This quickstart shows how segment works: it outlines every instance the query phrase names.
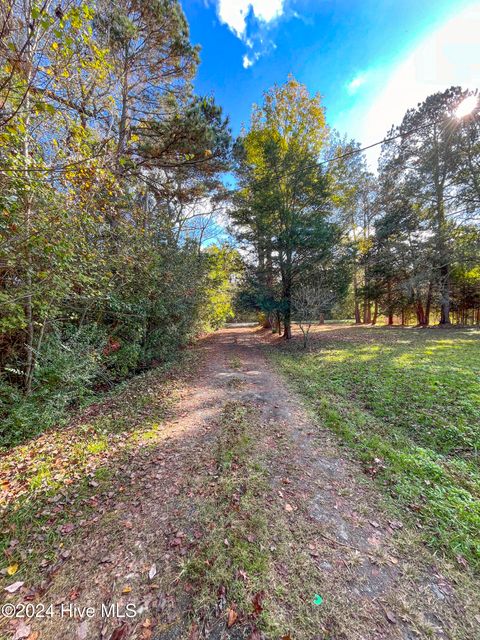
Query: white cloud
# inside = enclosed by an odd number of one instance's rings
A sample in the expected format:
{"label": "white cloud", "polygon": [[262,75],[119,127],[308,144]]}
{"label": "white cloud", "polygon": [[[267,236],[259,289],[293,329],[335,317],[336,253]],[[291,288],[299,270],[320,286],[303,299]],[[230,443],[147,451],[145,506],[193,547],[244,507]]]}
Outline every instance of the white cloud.
{"label": "white cloud", "polygon": [[254,59],[249,58],[248,54],[245,54],[243,57],[243,66],[246,70],[247,69],[253,65],[255,61]]}
{"label": "white cloud", "polygon": [[[419,43],[394,70],[387,75],[383,72],[383,85],[367,109],[359,129],[355,134],[364,146],[384,138],[391,125],[400,123],[407,109],[415,106],[429,95],[455,85],[474,89],[480,86],[480,4],[469,7],[449,20]],[[372,153],[370,160],[376,163],[379,151],[379,146]],[[354,123],[359,114],[352,110],[349,115],[349,120]]]}
{"label": "white cloud", "polygon": [[251,8],[255,16],[259,20],[268,23],[280,17],[283,13],[285,0],[217,0],[217,5],[218,15],[221,21],[229,26],[230,29],[241,39],[245,38],[247,26],[246,21]]}
{"label": "white cloud", "polygon": [[243,57],[242,63],[244,68],[247,69],[255,64],[255,62],[259,59],[261,54],[258,52],[257,52],[249,54],[247,52]]}
{"label": "white cloud", "polygon": [[364,85],[367,80],[368,74],[366,73],[360,73],[351,80],[346,86],[348,93],[352,95],[357,92],[358,89],[363,85]]}

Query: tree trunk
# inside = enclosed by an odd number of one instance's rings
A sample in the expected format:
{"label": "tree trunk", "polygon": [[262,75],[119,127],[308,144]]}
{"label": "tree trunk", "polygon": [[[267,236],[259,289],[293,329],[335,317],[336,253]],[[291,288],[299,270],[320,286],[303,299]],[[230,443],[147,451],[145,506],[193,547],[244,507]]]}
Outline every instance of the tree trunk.
{"label": "tree trunk", "polygon": [[425,323],[424,323],[427,327],[429,324],[430,320],[431,306],[432,300],[433,284],[430,280],[427,296],[425,311],[424,317]]}
{"label": "tree trunk", "polygon": [[290,248],[288,246],[285,252],[285,261],[281,266],[282,288],[282,299],[284,306],[284,315],[283,319],[284,325],[284,331],[283,335],[286,340],[291,339],[292,335],[291,326],[291,305],[292,283],[292,256]]}
{"label": "tree trunk", "polygon": [[378,302],[379,301],[375,300],[374,305],[374,312],[371,324],[374,325],[376,325],[377,320],[378,316]]}
{"label": "tree trunk", "polygon": [[450,324],[450,306],[449,283],[449,265],[443,265],[440,269],[441,291],[441,295],[440,310],[441,314],[440,321],[440,325],[446,325]]}
{"label": "tree trunk", "polygon": [[390,278],[387,283],[387,300],[388,320],[388,324],[389,326],[393,325],[393,314],[391,290],[391,283]]}
{"label": "tree trunk", "polygon": [[354,305],[355,323],[357,324],[361,324],[361,319],[359,302],[358,297],[358,286],[357,281],[356,274],[355,272],[353,281],[354,299]]}
{"label": "tree trunk", "polygon": [[417,323],[420,327],[425,325],[425,313],[421,301],[417,301],[415,309],[416,311],[417,319]]}
{"label": "tree trunk", "polygon": [[360,308],[359,305],[358,301],[355,301],[355,323],[357,324],[361,324]]}
{"label": "tree trunk", "polygon": [[[25,228],[27,240],[26,257],[26,270],[25,281],[27,290],[24,305],[27,324],[27,339],[25,344],[26,354],[25,380],[24,384],[27,395],[31,393],[35,363],[34,356],[34,324],[32,290],[32,259],[28,241],[30,238],[32,223],[32,208],[33,202],[32,193],[32,189],[28,183],[30,182],[29,166],[30,162],[30,147],[29,143],[30,127],[30,105],[29,89],[31,82],[32,59],[33,55],[32,47],[33,33],[31,40],[27,33],[26,58],[26,63],[28,70],[26,80],[27,92],[24,103],[24,107],[25,117],[24,121],[25,131],[23,135],[23,147],[22,151],[25,170],[25,198],[24,202],[25,212]],[[27,16],[27,24],[31,24],[31,11],[29,10]]]}
{"label": "tree trunk", "polygon": [[364,324],[370,324],[371,322],[371,305],[369,300],[365,298],[364,303],[364,310],[363,308],[364,314],[364,319],[363,317]]}
{"label": "tree trunk", "polygon": [[448,249],[446,239],[446,226],[444,196],[444,182],[445,176],[441,177],[436,125],[434,122],[434,138],[436,158],[435,175],[437,230],[437,265],[439,270],[440,298],[440,325],[446,325],[450,324],[450,261],[448,254]]}
{"label": "tree trunk", "polygon": [[284,317],[284,331],[283,336],[286,340],[291,339],[292,335],[291,328],[291,312],[290,308],[289,308],[285,310]]}
{"label": "tree trunk", "polygon": [[277,330],[278,335],[280,336],[282,332],[282,328],[281,317],[280,311],[277,310],[276,314]]}

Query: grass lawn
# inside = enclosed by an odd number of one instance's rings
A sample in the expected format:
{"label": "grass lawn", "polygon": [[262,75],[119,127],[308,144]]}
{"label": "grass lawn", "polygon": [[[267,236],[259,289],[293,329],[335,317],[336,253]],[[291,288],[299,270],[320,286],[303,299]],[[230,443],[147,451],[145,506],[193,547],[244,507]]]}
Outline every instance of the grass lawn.
{"label": "grass lawn", "polygon": [[465,565],[480,570],[480,330],[403,329],[329,326],[314,333],[308,351],[301,349],[299,339],[272,351],[272,357],[286,377],[307,400],[323,425],[334,431],[364,465],[365,469],[394,500],[397,506],[410,513],[415,523],[422,530],[426,544]]}

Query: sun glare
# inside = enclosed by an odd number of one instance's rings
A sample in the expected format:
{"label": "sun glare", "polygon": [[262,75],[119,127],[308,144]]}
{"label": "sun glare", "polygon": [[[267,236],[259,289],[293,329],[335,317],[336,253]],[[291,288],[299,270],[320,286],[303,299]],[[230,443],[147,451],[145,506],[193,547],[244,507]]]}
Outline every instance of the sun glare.
{"label": "sun glare", "polygon": [[478,97],[475,95],[470,95],[463,100],[458,106],[455,111],[455,116],[460,119],[472,113],[476,107],[478,102]]}

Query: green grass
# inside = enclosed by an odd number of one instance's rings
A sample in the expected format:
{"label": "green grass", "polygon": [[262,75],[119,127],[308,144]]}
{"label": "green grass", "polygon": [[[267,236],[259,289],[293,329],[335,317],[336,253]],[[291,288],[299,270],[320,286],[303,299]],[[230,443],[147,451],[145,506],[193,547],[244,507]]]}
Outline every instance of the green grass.
{"label": "green grass", "polygon": [[[209,500],[204,502],[198,517],[199,523],[207,533],[201,546],[184,564],[181,574],[196,585],[196,594],[193,609],[199,618],[212,616],[218,597],[219,589],[223,589],[227,595],[229,606],[235,606],[240,614],[251,614],[253,597],[265,588],[270,558],[268,547],[269,525],[263,509],[262,497],[266,487],[265,470],[253,460],[251,455],[252,441],[249,424],[255,420],[252,409],[240,403],[232,402],[225,406],[221,419],[222,428],[216,451],[217,480],[214,493]],[[258,624],[267,624],[267,620],[257,620]],[[262,612],[261,618],[267,616],[266,612]]]}
{"label": "green grass", "polygon": [[355,453],[365,466],[402,508],[407,507],[423,528],[425,542],[460,561],[464,558],[476,569],[480,569],[480,331],[403,330],[348,328],[325,333],[312,342],[312,349],[306,352],[293,345],[274,352],[272,356],[286,376],[308,400],[323,425],[335,432]]}

